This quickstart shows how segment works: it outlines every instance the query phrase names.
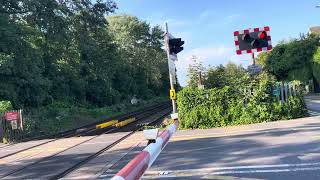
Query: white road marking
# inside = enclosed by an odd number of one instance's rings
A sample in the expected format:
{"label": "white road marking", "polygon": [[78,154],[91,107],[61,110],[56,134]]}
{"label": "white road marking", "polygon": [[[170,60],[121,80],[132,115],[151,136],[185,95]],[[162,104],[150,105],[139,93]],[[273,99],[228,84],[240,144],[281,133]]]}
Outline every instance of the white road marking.
{"label": "white road marking", "polygon": [[[199,171],[212,171],[225,170],[242,169],[254,169],[269,168],[294,167],[311,166],[316,166],[320,165],[320,162],[316,162],[318,163],[309,163],[291,164],[278,164],[268,165],[264,165],[240,166],[236,166],[218,167],[210,168],[192,169],[178,170],[176,171],[182,172]],[[157,171],[149,171],[150,173],[155,172],[159,172]],[[173,171],[168,171],[171,172]]]}
{"label": "white road marking", "polygon": [[310,99],[306,99],[304,100],[308,101],[312,103],[316,103],[314,104],[320,103],[320,100]]}
{"label": "white road marking", "polygon": [[[167,170],[165,171],[169,173],[165,177],[172,176],[176,176],[174,177],[183,176],[204,175],[214,175],[233,174],[237,174],[268,173],[272,173],[303,171],[309,171],[320,170],[320,162],[316,162],[318,163],[311,163],[289,164],[284,164],[264,165],[242,166],[219,167],[211,168],[192,169],[178,170]],[[159,176],[162,171],[147,171],[146,176]]]}
{"label": "white road marking", "polygon": [[299,168],[283,169],[278,169],[262,170],[253,170],[237,171],[224,171],[220,172],[208,173],[208,175],[214,175],[231,174],[241,174],[264,173],[272,173],[287,172],[304,171],[309,171],[320,170],[320,167],[308,167],[306,168]]}
{"label": "white road marking", "polygon": [[320,113],[318,112],[313,111],[309,110],[308,109],[308,113],[313,116],[320,116]]}
{"label": "white road marking", "polygon": [[[287,131],[308,130],[313,130],[320,129],[320,127],[301,127],[295,128],[285,127],[288,129],[282,130],[280,128],[278,129],[268,129],[264,128],[254,129],[244,130],[234,131],[224,132],[224,134],[220,133],[205,133],[207,134],[201,133],[195,134],[179,135],[173,136],[170,142],[180,141],[187,140],[198,139],[212,137],[226,137],[236,135],[241,135],[245,133],[249,134],[253,134],[259,131],[263,131],[264,134],[275,132]],[[320,114],[319,115],[320,117]]]}

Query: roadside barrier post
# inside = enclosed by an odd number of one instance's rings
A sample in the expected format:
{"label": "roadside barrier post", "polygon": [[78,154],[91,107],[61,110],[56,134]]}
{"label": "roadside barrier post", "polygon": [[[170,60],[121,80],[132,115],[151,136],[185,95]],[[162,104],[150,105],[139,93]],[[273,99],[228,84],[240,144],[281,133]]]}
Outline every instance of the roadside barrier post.
{"label": "roadside barrier post", "polygon": [[158,156],[168,143],[173,134],[176,130],[178,127],[178,114],[176,113],[171,115],[171,117],[174,121],[174,123],[169,126],[166,130],[162,131],[156,140],[156,142],[150,144],[143,150],[138,154],[124,167],[110,180],[135,180],[140,179],[147,170],[147,169],[151,167],[151,166]]}
{"label": "roadside barrier post", "polygon": [[176,38],[171,35],[168,30],[168,26],[166,22],[166,32],[164,38],[167,56],[168,60],[168,64],[170,83],[170,98],[172,101],[173,114],[171,114],[171,118],[175,121],[166,130],[162,131],[156,139],[154,143],[150,143],[147,147],[136,156],[122,169],[111,179],[113,180],[135,180],[140,179],[147,169],[150,167],[167,144],[175,131],[178,127],[178,116],[176,104],[176,93],[175,89],[176,79],[176,70],[174,61],[178,61],[177,54],[183,50],[182,44],[183,46],[184,42],[180,38]]}

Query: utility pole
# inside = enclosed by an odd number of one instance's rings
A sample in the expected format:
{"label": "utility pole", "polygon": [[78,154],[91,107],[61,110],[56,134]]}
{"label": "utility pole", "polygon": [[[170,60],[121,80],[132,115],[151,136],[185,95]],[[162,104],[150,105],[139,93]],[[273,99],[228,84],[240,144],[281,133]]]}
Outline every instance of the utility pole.
{"label": "utility pole", "polygon": [[199,85],[202,85],[202,75],[201,71],[197,72],[199,73]]}
{"label": "utility pole", "polygon": [[254,66],[255,64],[255,56],[253,51],[252,53],[252,60]]}
{"label": "utility pole", "polygon": [[200,71],[197,73],[199,74],[198,77],[199,77],[198,84],[198,89],[204,89],[203,81],[202,72]]}

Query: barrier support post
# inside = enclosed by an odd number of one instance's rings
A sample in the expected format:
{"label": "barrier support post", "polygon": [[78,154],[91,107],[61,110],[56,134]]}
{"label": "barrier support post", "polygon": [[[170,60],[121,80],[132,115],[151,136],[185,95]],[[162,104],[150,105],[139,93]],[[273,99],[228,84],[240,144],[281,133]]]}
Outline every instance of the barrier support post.
{"label": "barrier support post", "polygon": [[151,167],[151,166],[158,156],[168,143],[173,134],[176,130],[177,129],[179,124],[178,119],[178,115],[179,114],[175,113],[171,115],[171,117],[174,121],[174,123],[169,126],[166,130],[162,131],[158,137],[157,138],[155,143],[151,143],[138,154],[125,166],[110,180],[136,180],[140,179],[147,170],[147,169]]}

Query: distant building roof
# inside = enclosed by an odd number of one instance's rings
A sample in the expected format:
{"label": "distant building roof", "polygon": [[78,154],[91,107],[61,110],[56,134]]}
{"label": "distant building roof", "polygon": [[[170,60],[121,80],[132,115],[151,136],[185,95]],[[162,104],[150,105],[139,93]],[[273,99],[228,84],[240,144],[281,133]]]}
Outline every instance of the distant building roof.
{"label": "distant building roof", "polygon": [[313,26],[315,27],[311,27],[309,28],[309,32],[315,34],[320,35],[320,26]]}

